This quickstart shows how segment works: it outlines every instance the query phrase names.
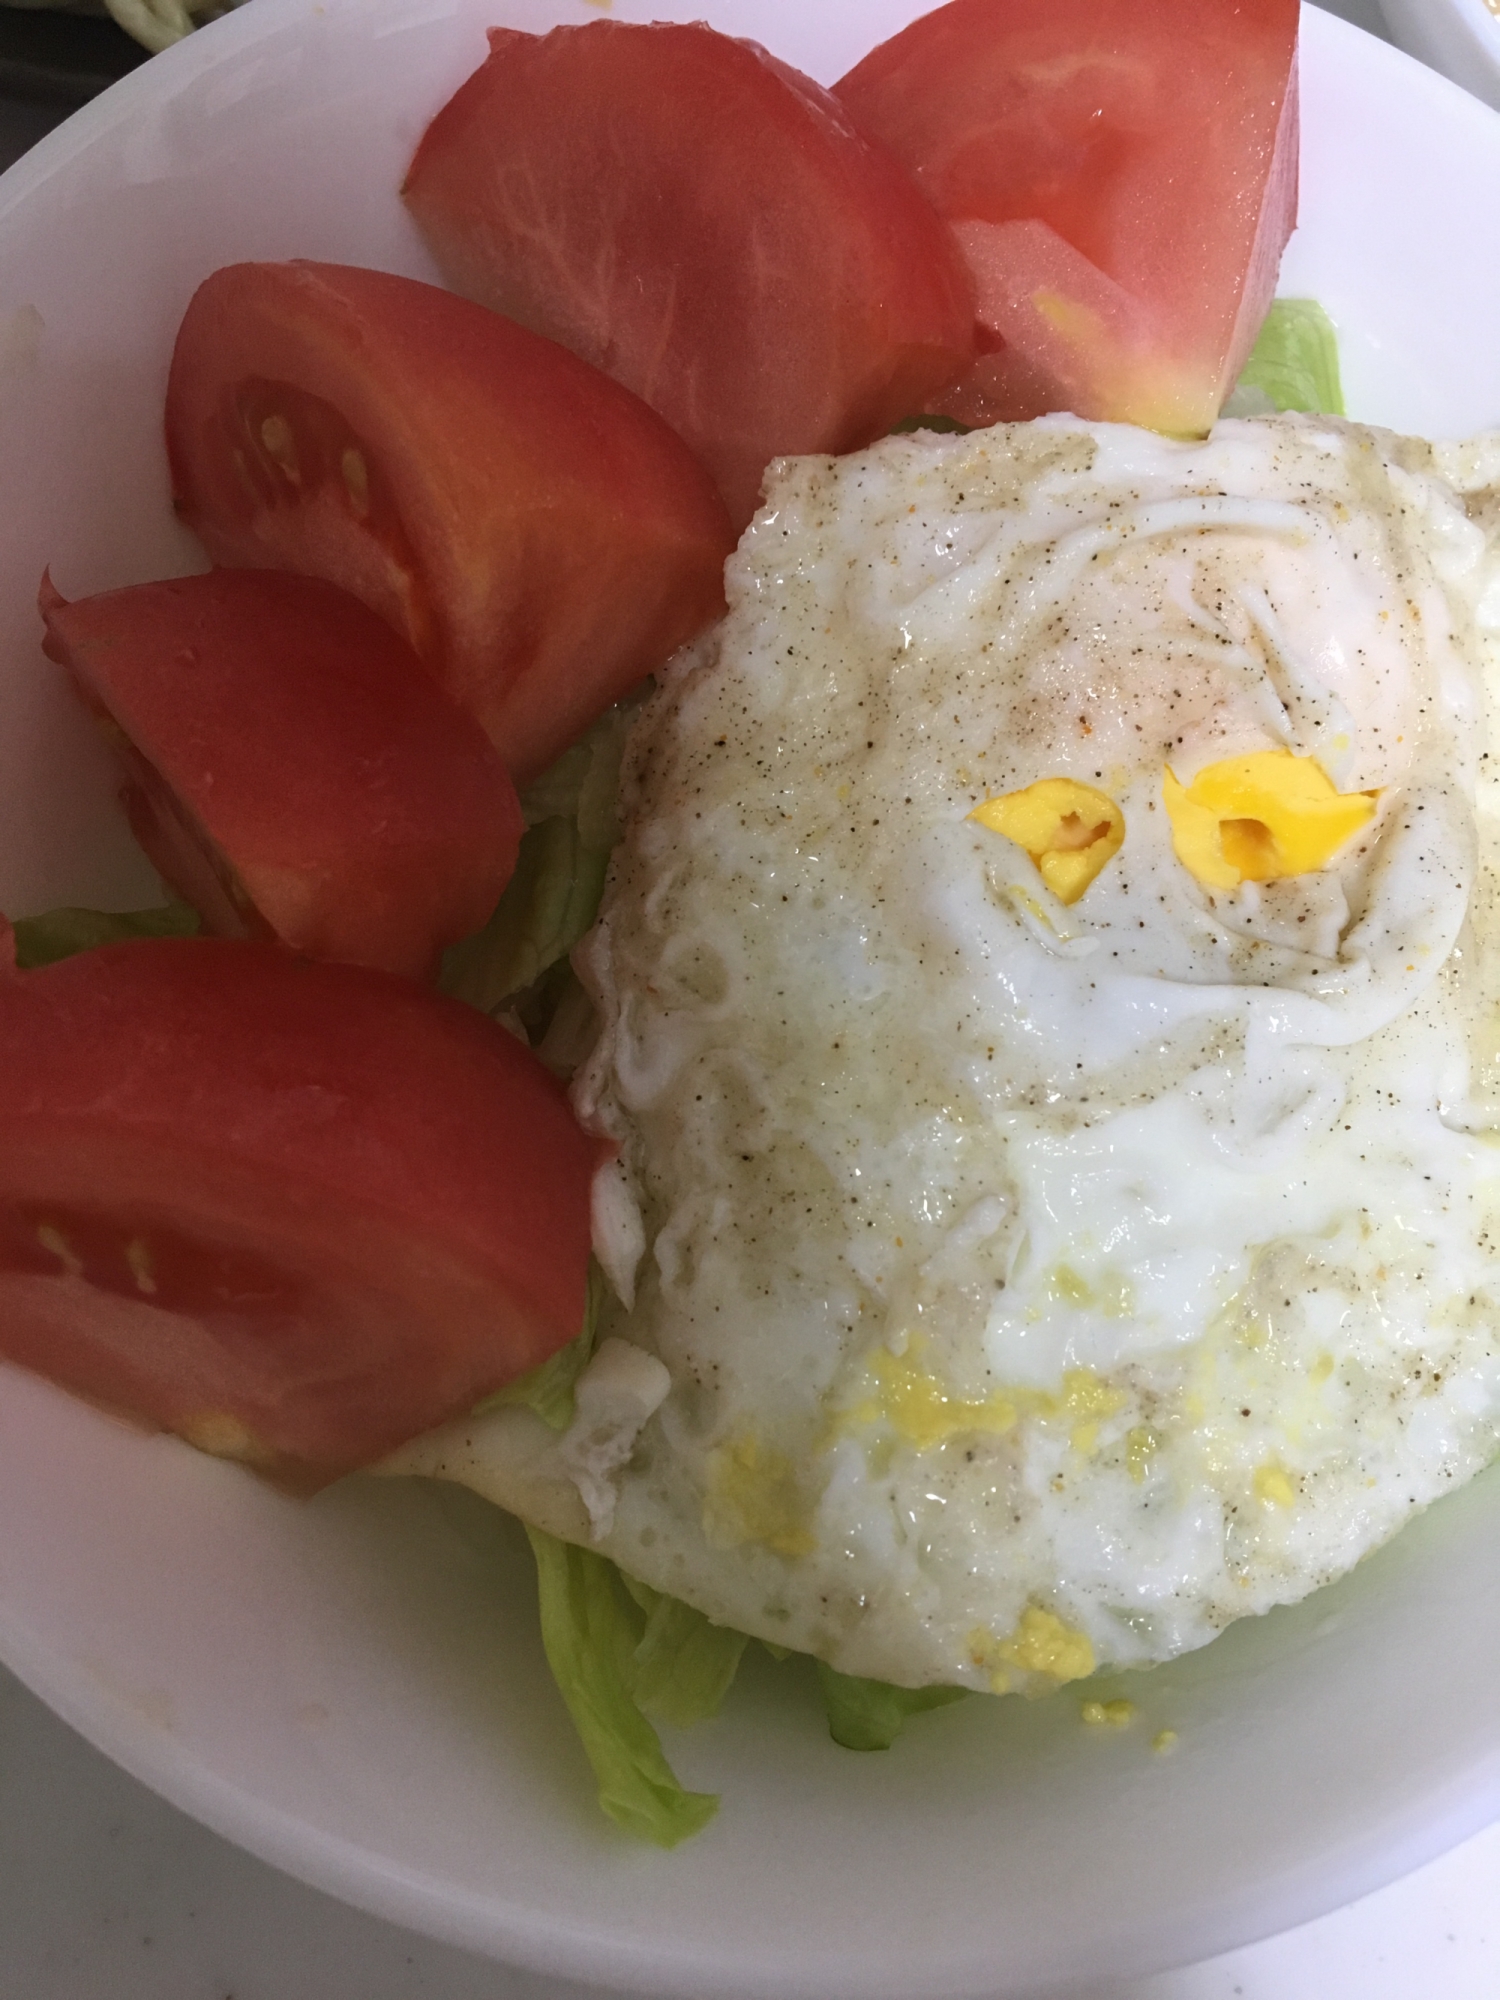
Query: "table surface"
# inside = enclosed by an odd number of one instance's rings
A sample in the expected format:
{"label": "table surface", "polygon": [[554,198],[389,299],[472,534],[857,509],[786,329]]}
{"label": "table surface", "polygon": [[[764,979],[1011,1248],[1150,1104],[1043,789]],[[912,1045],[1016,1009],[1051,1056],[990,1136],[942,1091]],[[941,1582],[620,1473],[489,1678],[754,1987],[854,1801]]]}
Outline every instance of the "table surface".
{"label": "table surface", "polygon": [[[586,2000],[586,1988],[491,1964],[356,1912],[260,1863],[189,1820],[101,1757],[0,1669],[0,2000]],[[1500,1825],[1373,1897],[1292,1932],[1196,1966],[1057,2000],[1324,2000],[1350,1994],[1362,2000],[1496,2000],[1500,1986]],[[0,167],[17,157],[56,121],[48,107],[0,101]],[[1377,0],[1322,0],[1357,25],[1384,35]]]}

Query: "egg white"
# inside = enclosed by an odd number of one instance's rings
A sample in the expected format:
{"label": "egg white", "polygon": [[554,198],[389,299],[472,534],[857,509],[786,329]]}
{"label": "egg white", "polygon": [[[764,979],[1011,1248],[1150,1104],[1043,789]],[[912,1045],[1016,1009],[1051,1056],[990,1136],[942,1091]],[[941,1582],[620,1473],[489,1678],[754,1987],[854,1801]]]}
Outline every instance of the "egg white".
{"label": "egg white", "polygon": [[[1061,417],[961,438],[895,438],[851,458],[783,461],[729,571],[729,617],[665,676],[627,751],[623,836],[601,920],[579,961],[603,1023],[576,1102],[621,1148],[601,1187],[598,1248],[620,1291],[607,1330],[666,1368],[592,1524],[557,1499],[557,1462],[517,1415],[428,1453],[428,1467],[468,1477],[724,1622],[873,1677],[1039,1692],[1100,1667],[1161,1661],[1337,1575],[1493,1453],[1500,1438],[1500,1156],[1494,1141],[1500,987],[1485,676],[1500,594],[1485,448],[1453,453],[1323,418],[1224,423],[1201,445]],[[1341,790],[1377,793],[1376,817],[1326,870],[1210,892],[1175,855],[1161,787],[1222,758],[1275,747],[1316,758]],[[1056,901],[1021,848],[968,817],[985,800],[1060,775],[1104,791],[1125,814],[1125,844],[1071,907]]]}

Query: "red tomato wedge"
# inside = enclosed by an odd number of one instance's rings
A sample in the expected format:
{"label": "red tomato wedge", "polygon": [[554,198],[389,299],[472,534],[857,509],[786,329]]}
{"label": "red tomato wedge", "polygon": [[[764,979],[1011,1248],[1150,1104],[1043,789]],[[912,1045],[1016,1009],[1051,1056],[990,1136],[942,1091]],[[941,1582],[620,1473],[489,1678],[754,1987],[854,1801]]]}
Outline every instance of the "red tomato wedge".
{"label": "red tomato wedge", "polygon": [[216,272],[193,296],[177,338],[167,391],[166,434],[177,506],[217,564],[302,571],[342,586],[387,620],[489,734],[520,781],[542,769],[595,717],[722,610],[722,565],[733,538],[712,484],[670,428],[638,400],[555,344],[432,285],[355,267],[299,262],[233,265]]}
{"label": "red tomato wedge", "polygon": [[973,297],[961,261],[933,211],[894,160],[858,134],[830,94],[754,45],[696,25],[597,22],[544,35],[491,29],[489,58],[433,120],[414,158],[403,193],[444,273],[457,289],[561,342],[614,376],[659,411],[712,471],[737,528],[755,511],[765,464],[777,453],[840,452],[869,442],[900,418],[922,411],[972,354]]}
{"label": "red tomato wedge", "polygon": [[935,206],[954,226],[977,286],[981,345],[994,350],[938,408],[972,423],[1027,418],[1055,408],[1189,435],[1207,431],[1243,365],[1273,293],[1281,251],[1296,219],[1298,0],[953,0],[881,45],[834,88],[857,123],[904,161]]}
{"label": "red tomato wedge", "polygon": [[445,696],[404,641],[355,598],[319,580],[263,572],[225,571],[118,590],[68,604],[45,577],[40,598],[49,655],[65,666],[120,757],[127,777],[126,804],[137,838],[162,875],[221,937],[273,936],[299,952],[421,978],[431,974],[440,951],[485,924],[514,868],[524,826],[513,781],[483,730]]}
{"label": "red tomato wedge", "polygon": [[578,1334],[584,1313],[591,1179],[601,1148],[577,1127],[560,1088],[524,1047],[478,1012],[377,972],[303,962],[270,944],[165,939],[106,946],[38,971],[16,973],[7,926],[0,980],[0,1353],[67,1388],[297,1485],[314,1486],[372,1460],[531,1368]]}

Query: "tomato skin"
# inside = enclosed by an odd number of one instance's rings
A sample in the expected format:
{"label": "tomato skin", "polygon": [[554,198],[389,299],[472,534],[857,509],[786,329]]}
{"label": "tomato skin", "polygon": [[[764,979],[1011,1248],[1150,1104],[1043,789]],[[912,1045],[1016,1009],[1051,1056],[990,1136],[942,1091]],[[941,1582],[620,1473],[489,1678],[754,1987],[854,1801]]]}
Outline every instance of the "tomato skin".
{"label": "tomato skin", "polygon": [[1273,293],[1280,253],[1295,221],[1297,159],[1296,0],[1010,0],[952,0],[879,46],[834,87],[856,122],[899,156],[958,233],[977,286],[981,346],[992,350],[937,407],[970,422],[1022,419],[1064,407],[1084,416],[1134,421],[1183,435],[1206,432],[1242,367]]}
{"label": "tomato skin", "polygon": [[406,644],[358,600],[321,581],[270,572],[228,570],[110,592],[68,604],[45,577],[40,598],[49,655],[63,665],[122,753],[132,823],[158,870],[220,936],[273,936],[299,952],[421,978],[431,974],[440,951],[485,924],[513,870],[524,825],[514,783],[479,724],[449,701]]}
{"label": "tomato skin", "polygon": [[179,330],[167,388],[166,435],[177,507],[218,565],[295,570],[342,586],[387,620],[486,730],[520,783],[544,767],[601,712],[722,610],[722,564],[734,539],[710,481],[668,427],[636,398],[553,343],[432,285],[356,267],[298,262],[226,266],[196,292]]}
{"label": "tomato skin", "polygon": [[584,1312],[591,1180],[602,1149],[577,1126],[559,1086],[523,1046],[479,1013],[378,972],[299,961],[272,945],[197,939],[107,945],[35,972],[0,971],[0,1353],[84,1395],[300,1485],[316,1485],[372,1460],[532,1367],[578,1334]]}
{"label": "tomato skin", "polygon": [[754,45],[696,25],[593,22],[540,36],[492,29],[489,58],[433,120],[411,164],[403,194],[450,284],[565,344],[636,391],[673,425],[713,473],[737,529],[754,513],[766,464],[775,454],[850,450],[925,407],[972,353],[972,298],[961,260],[927,204],[889,155],[860,136],[830,94]]}

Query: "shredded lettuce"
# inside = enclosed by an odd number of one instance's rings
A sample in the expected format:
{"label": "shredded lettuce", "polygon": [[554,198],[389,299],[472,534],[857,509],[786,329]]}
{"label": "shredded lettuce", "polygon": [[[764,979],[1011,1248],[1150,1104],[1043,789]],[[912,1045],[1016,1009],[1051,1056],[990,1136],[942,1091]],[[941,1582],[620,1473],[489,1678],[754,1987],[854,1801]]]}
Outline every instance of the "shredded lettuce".
{"label": "shredded lettuce", "polygon": [[[620,761],[630,714],[625,704],[608,711],[526,791],[522,802],[527,822],[514,875],[486,927],[444,954],[440,988],[488,1013],[497,1013],[548,978],[594,921],[618,830],[616,810]],[[198,916],[189,905],[175,900],[162,907],[122,914],[64,907],[15,922],[17,961],[21,969],[39,968],[100,944],[136,938],[191,936],[201,931]],[[559,994],[549,984],[545,1013],[549,1016]]]}
{"label": "shredded lettuce", "polygon": [[931,1686],[915,1689],[844,1675],[819,1660],[817,1670],[833,1741],[850,1750],[869,1751],[888,1749],[900,1733],[909,1716],[960,1700],[968,1691],[954,1686]]}
{"label": "shredded lettuce", "polygon": [[83,908],[64,907],[15,922],[16,958],[20,970],[38,969],[100,945],[134,939],[193,936],[201,929],[197,913],[185,903],[173,902],[165,906],[136,912],[101,912]]}
{"label": "shredded lettuce", "polygon": [[482,930],[445,952],[439,983],[443,991],[486,1012],[497,1013],[562,959],[592,923],[603,887],[608,853],[584,848],[575,821],[555,815],[528,829],[522,840],[516,868],[492,917]]}
{"label": "shredded lettuce", "polygon": [[1225,415],[1252,415],[1280,411],[1299,411],[1341,416],[1345,413],[1340,378],[1336,329],[1321,305],[1310,299],[1275,299],[1270,308],[1240,380],[1225,407]]}
{"label": "shredded lettuce", "polygon": [[525,792],[522,802],[528,825],[514,874],[485,928],[445,953],[439,983],[443,991],[492,1015],[507,1009],[556,969],[594,921],[618,828],[616,814],[619,768],[629,713],[619,706],[605,715]]}
{"label": "shredded lettuce", "polygon": [[485,1398],[474,1408],[477,1416],[500,1407],[522,1405],[531,1408],[552,1430],[564,1431],[573,1420],[575,1405],[574,1392],[577,1379],[593,1352],[606,1280],[598,1264],[590,1260],[584,1318],[581,1330],[574,1340],[526,1374]]}
{"label": "shredded lettuce", "polygon": [[[715,1625],[695,1609],[628,1576],[598,1552],[568,1544],[527,1526],[538,1569],[543,1641],[550,1667],[597,1778],[601,1808],[620,1828],[663,1847],[673,1846],[703,1828],[718,1807],[717,1796],[686,1792],[668,1766],[652,1721],[683,1729],[718,1713],[749,1642],[744,1634]],[[911,1715],[957,1701],[967,1691],[949,1686],[909,1689],[838,1673],[821,1662],[815,1662],[832,1738],[843,1747],[864,1752],[889,1748]],[[789,1658],[784,1648],[771,1647],[774,1657]]]}
{"label": "shredded lettuce", "polygon": [[660,1721],[680,1729],[716,1715],[733,1681],[748,1640],[744,1634],[711,1623],[701,1612],[620,1573],[625,1587],[645,1617],[644,1631],[632,1657],[631,1681],[634,1697],[643,1711]]}
{"label": "shredded lettuce", "polygon": [[[1274,299],[1238,383],[1225,403],[1222,415],[1240,417],[1291,411],[1343,416],[1345,412],[1340,376],[1336,328],[1321,305],[1312,299]],[[914,415],[893,426],[892,435],[928,430],[962,433],[971,428],[947,416]]]}
{"label": "shredded lettuce", "polygon": [[[595,1552],[566,1543],[527,1526],[538,1569],[542,1635],[547,1659],[598,1781],[600,1807],[620,1828],[668,1849],[704,1828],[720,1803],[715,1795],[687,1792],[666,1763],[660,1741],[637,1696],[637,1658],[650,1620],[624,1584],[615,1565]],[[652,1684],[658,1684],[663,1670],[658,1662],[651,1667]]]}
{"label": "shredded lettuce", "polygon": [[[108,12],[129,35],[152,53],[158,53],[184,37],[195,28],[228,12],[243,0],[103,0]],[[42,0],[45,5],[68,5],[68,0]]]}

